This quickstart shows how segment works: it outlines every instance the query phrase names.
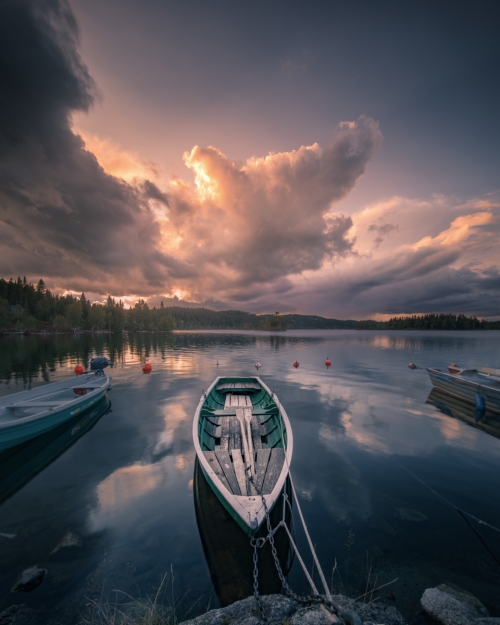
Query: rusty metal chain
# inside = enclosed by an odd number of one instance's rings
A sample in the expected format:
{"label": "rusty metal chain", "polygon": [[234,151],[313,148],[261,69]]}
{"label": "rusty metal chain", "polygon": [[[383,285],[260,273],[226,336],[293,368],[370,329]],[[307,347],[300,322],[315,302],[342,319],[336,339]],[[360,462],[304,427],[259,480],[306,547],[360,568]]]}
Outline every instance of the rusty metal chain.
{"label": "rusty metal chain", "polygon": [[[267,623],[267,617],[265,616],[263,604],[258,589],[258,549],[263,547],[266,542],[269,541],[276,569],[281,582],[286,594],[298,603],[310,605],[313,604],[323,604],[329,612],[338,618],[343,622],[342,614],[338,607],[324,596],[317,594],[301,596],[294,592],[287,582],[280,565],[278,554],[274,541],[274,535],[285,523],[284,519],[273,529],[271,523],[270,515],[265,498],[262,493],[257,487],[255,483],[252,475],[247,473],[248,478],[262,500],[266,518],[266,522],[268,533],[266,537],[256,538],[252,537],[250,543],[254,549],[253,561],[254,565],[254,595],[258,604],[264,623]],[[282,495],[287,499],[286,494]]]}

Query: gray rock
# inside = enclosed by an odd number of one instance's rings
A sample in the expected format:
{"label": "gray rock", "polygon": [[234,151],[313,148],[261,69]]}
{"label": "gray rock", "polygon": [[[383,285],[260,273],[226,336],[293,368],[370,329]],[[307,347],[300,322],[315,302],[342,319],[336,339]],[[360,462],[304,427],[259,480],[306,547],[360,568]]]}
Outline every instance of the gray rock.
{"label": "gray rock", "polygon": [[472,594],[448,583],[449,584],[443,584],[435,588],[426,589],[421,599],[421,605],[425,612],[444,625],[467,625],[483,617],[489,616],[489,612],[481,602]]}
{"label": "gray rock", "polygon": [[312,606],[314,607],[299,608],[290,621],[290,625],[330,625],[330,621],[324,612],[317,606]]}
{"label": "gray rock", "polygon": [[500,625],[500,617],[489,617],[487,618],[482,618],[475,621],[474,621],[473,625]]}
{"label": "gray rock", "polygon": [[428,517],[424,514],[416,510],[407,508],[396,508],[394,512],[394,516],[400,520],[405,521],[415,522],[419,522],[428,520]]}
{"label": "gray rock", "polygon": [[[318,605],[304,607],[288,598],[281,595],[269,595],[261,597],[266,617],[270,625],[330,625],[330,620]],[[254,597],[250,597],[224,608],[213,610],[202,616],[183,623],[182,625],[257,625],[262,623],[261,616]],[[406,625],[405,620],[396,608],[374,603],[370,605],[354,602],[342,595],[337,595],[332,598],[340,609],[348,609],[357,611],[363,621],[370,621],[374,623],[388,625]]]}
{"label": "gray rock", "polygon": [[358,612],[364,623],[372,622],[370,623],[389,625],[406,625],[406,621],[400,612],[393,606],[388,606],[374,602],[368,605],[360,602],[354,602],[346,596],[341,595],[337,595],[333,597],[334,602],[342,609],[351,609]]}
{"label": "gray rock", "polygon": [[80,550],[83,545],[82,539],[77,535],[72,532],[67,532],[58,544],[51,553],[50,555],[52,559],[71,558]]}
{"label": "gray rock", "polygon": [[[203,615],[191,620],[184,622],[184,625],[257,625],[260,621],[260,612],[254,596],[234,603],[224,608],[213,610]],[[263,604],[266,616],[270,625],[280,625],[285,621],[290,621],[292,615],[297,611],[297,604],[290,599],[281,595],[269,595],[261,597]]]}
{"label": "gray rock", "polygon": [[19,576],[11,592],[31,592],[41,584],[47,573],[47,569],[41,569],[36,566],[25,569]]}

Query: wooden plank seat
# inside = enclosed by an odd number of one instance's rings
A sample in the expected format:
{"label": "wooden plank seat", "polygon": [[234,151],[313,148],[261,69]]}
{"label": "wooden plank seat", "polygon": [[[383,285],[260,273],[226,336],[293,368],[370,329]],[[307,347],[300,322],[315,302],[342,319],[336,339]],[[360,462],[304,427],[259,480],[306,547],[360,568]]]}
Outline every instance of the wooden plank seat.
{"label": "wooden plank seat", "polygon": [[235,391],[240,392],[244,392],[254,390],[261,390],[258,384],[252,383],[224,383],[217,386],[216,389],[217,391],[226,392]]}

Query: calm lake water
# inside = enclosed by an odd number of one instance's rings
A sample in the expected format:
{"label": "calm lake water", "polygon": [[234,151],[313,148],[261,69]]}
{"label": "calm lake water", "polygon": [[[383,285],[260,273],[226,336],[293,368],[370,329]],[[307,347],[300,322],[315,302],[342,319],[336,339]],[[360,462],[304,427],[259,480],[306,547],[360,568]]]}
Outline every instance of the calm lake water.
{"label": "calm lake water", "polygon": [[[263,363],[259,374],[277,394],[287,410],[294,433],[293,479],[308,526],[325,572],[335,591],[355,596],[364,593],[367,585],[397,582],[375,593],[381,602],[396,606],[411,620],[424,589],[448,581],[473,592],[496,615],[500,615],[500,555],[500,534],[472,521],[493,555],[459,514],[430,491],[429,487],[457,506],[500,528],[500,440],[448,415],[426,402],[432,386],[425,369],[408,370],[407,363],[444,368],[450,363],[499,367],[500,332],[428,332],[293,331],[277,334],[257,332],[100,335],[10,336],[0,338],[0,396],[71,376],[75,366],[98,354],[112,359],[111,412],[105,404],[85,421],[60,430],[17,459],[8,454],[0,454],[0,610],[24,602],[43,623],[77,623],[93,600],[122,601],[121,591],[137,598],[150,596],[167,574],[168,596],[185,597],[184,605],[195,603],[192,616],[224,601],[238,588],[221,588],[220,568],[243,576],[251,574],[241,530],[232,531],[196,475],[191,421],[201,394],[217,375],[255,375],[254,362]],[[42,584],[31,593],[10,593],[20,571],[35,564],[49,571]],[[80,536],[84,544],[65,555],[51,553],[68,531]],[[309,590],[296,560],[288,576],[291,586],[301,593]],[[207,546],[212,528],[225,527],[223,540]],[[311,566],[304,538],[296,521],[297,543]],[[141,362],[152,362],[152,374],[142,375]],[[406,510],[417,511],[419,520],[408,520]],[[265,566],[262,575],[272,581],[273,571]],[[323,363],[328,356],[333,364],[328,370]],[[389,589],[396,600],[384,597]]]}

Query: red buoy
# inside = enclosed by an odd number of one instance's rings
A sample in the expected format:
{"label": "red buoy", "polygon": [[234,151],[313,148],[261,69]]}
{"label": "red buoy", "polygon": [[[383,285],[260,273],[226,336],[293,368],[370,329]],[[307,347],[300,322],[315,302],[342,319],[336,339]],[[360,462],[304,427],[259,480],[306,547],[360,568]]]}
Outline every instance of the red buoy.
{"label": "red buoy", "polygon": [[329,358],[327,358],[325,362],[326,367],[329,368],[331,365],[332,364]]}
{"label": "red buoy", "polygon": [[293,364],[294,367],[297,368],[299,367],[299,363],[298,361],[294,361]]}
{"label": "red buoy", "polygon": [[413,363],[409,363],[408,366],[411,369],[416,369],[417,367],[418,366]]}
{"label": "red buoy", "polygon": [[454,374],[458,373],[460,371],[460,367],[459,367],[454,363],[453,363],[449,365],[448,368],[449,373]]}
{"label": "red buoy", "polygon": [[144,363],[142,367],[142,371],[147,374],[151,373],[152,369],[152,365],[149,363]]}
{"label": "red buoy", "polygon": [[258,371],[261,366],[261,364],[262,363],[258,362],[256,364],[255,362],[255,367]]}
{"label": "red buoy", "polygon": [[77,375],[83,374],[84,373],[84,369],[82,365],[77,365],[74,370],[74,373]]}

